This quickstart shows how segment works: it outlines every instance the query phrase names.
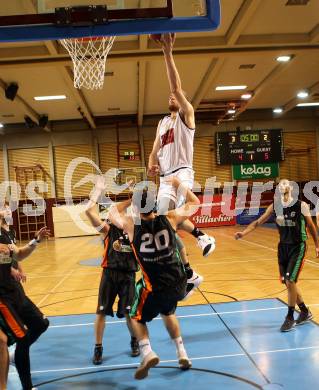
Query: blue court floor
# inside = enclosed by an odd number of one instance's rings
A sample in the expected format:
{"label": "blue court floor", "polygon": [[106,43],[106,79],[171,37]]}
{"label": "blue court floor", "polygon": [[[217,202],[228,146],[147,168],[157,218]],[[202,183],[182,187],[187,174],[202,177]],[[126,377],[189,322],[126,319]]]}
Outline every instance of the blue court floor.
{"label": "blue court floor", "polygon": [[[41,389],[51,390],[62,389],[82,390],[91,389],[124,389],[128,390],[141,389],[197,389],[204,390],[251,389],[255,388],[268,390],[283,389],[295,390],[304,389],[317,389],[319,382],[319,326],[312,322],[303,325],[288,333],[280,333],[279,328],[286,314],[287,306],[277,299],[267,299],[237,302],[179,307],[177,311],[186,348],[193,363],[193,369],[182,373],[177,367],[175,348],[169,339],[160,318],[155,320],[149,325],[152,346],[162,360],[159,366],[151,370],[148,378],[142,381],[136,381],[133,377],[135,368],[139,362],[139,358],[131,358],[128,332],[124,321],[110,318],[106,328],[104,340],[104,361],[102,366],[94,366],[91,362],[94,342],[93,329],[94,314],[51,317],[51,327],[32,348],[31,358],[34,384]],[[21,389],[15,369],[11,367],[9,375],[9,390]]]}

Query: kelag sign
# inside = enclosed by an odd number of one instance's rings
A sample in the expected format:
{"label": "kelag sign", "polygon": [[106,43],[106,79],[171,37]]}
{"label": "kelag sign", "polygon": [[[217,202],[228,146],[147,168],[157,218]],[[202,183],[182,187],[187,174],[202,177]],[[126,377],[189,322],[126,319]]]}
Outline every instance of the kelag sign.
{"label": "kelag sign", "polygon": [[234,180],[257,179],[273,178],[279,176],[279,163],[269,163],[267,164],[248,164],[234,165],[232,166],[233,176]]}

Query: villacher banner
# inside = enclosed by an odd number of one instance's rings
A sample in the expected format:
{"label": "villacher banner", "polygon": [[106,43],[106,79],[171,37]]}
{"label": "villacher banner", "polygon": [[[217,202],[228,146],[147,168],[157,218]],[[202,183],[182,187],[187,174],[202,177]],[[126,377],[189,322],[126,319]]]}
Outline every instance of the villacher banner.
{"label": "villacher banner", "polygon": [[236,217],[234,216],[235,200],[235,196],[210,195],[212,196],[197,196],[200,200],[201,206],[195,215],[190,218],[196,227],[201,227],[203,228],[208,227],[225,226],[236,225]]}

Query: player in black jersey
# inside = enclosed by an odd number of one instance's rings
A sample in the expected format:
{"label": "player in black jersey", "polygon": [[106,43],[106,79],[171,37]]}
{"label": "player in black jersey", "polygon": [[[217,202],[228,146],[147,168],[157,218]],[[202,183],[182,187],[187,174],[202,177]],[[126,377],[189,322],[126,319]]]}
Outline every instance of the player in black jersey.
{"label": "player in black jersey", "polygon": [[103,269],[100,283],[95,325],[95,344],[93,360],[93,364],[98,365],[102,363],[103,357],[103,348],[102,344],[105,325],[105,319],[106,315],[113,317],[113,305],[117,296],[119,297],[117,312],[117,317],[120,318],[126,317],[127,322],[127,326],[131,335],[131,356],[135,357],[139,355],[139,349],[138,344],[133,332],[129,313],[134,299],[135,291],[135,274],[137,270],[137,264],[132,252],[127,253],[114,250],[115,243],[124,236],[123,230],[119,229],[114,225],[101,220],[96,211],[96,202],[104,190],[104,185],[100,186],[98,182],[95,188],[95,192],[91,197],[86,213],[92,225],[103,235],[104,247],[103,259],[101,265]]}
{"label": "player in black jersey", "polygon": [[[131,245],[142,272],[142,280],[137,283],[135,301],[130,314],[133,320],[133,327],[139,343],[141,355],[141,363],[135,374],[135,379],[142,379],[146,377],[150,368],[159,363],[159,357],[152,350],[146,323],[151,321],[160,313],[169,334],[175,344],[180,368],[184,370],[191,368],[191,362],[188,357],[184,346],[180,331],[179,323],[175,315],[177,302],[185,296],[187,280],[187,276],[177,248],[176,237],[176,230],[178,225],[187,219],[189,215],[195,213],[200,201],[188,188],[182,187],[186,193],[186,201],[185,205],[175,210],[169,211],[167,215],[155,215],[153,209],[149,210],[145,208],[147,201],[147,208],[151,202],[155,206],[156,195],[150,191],[141,191],[133,196],[132,207],[137,209],[140,219],[140,224],[134,224],[134,217],[120,215],[115,211],[121,211],[124,205],[120,204],[114,207],[109,216],[113,223],[123,227],[129,237]],[[175,177],[171,179],[173,185],[177,190],[181,185],[180,180]]]}
{"label": "player in black jersey", "polygon": [[[6,333],[2,330],[1,325],[1,313],[0,316],[0,389],[7,389],[7,381],[9,364],[8,343],[8,337]],[[10,250],[8,245],[0,244],[0,264],[3,263],[6,258],[11,262],[10,255]],[[1,312],[1,300],[0,302],[0,314]]]}
{"label": "player in black jersey", "polygon": [[[0,243],[8,246],[10,252],[9,256],[0,257],[0,328],[2,332],[6,337],[8,345],[16,343],[16,347],[14,357],[15,364],[19,375],[23,390],[29,390],[33,389],[31,376],[29,351],[31,346],[49,326],[49,322],[35,305],[25,294],[23,289],[20,284],[11,277],[12,265],[15,260],[20,261],[29,256],[34,250],[37,244],[45,238],[49,236],[49,232],[45,226],[37,233],[35,238],[26,246],[19,248],[12,242],[12,238],[5,229],[1,229],[0,239]],[[6,208],[0,212],[0,226],[6,225],[5,219],[9,217],[9,210]],[[8,371],[8,366],[4,369]],[[5,363],[8,364],[7,358]]]}
{"label": "player in black jersey", "polygon": [[[274,203],[269,206],[261,217],[249,225],[241,232],[235,234],[235,239],[240,239],[268,220],[273,213],[275,213],[276,223],[279,233],[280,239],[278,247],[278,259],[280,275],[282,283],[286,284],[288,292],[288,313],[281,327],[281,332],[286,332],[292,330],[297,325],[301,325],[312,318],[312,314],[305,304],[300,291],[296,284],[304,263],[306,250],[306,243],[307,237],[306,224],[315,243],[316,257],[319,257],[319,244],[316,229],[310,214],[309,207],[306,203],[292,198],[292,187],[288,179],[282,179],[279,183],[278,188],[280,196],[275,196]],[[294,311],[297,303],[300,309],[300,313],[296,321],[294,319]]]}
{"label": "player in black jersey", "polygon": [[[11,244],[17,244],[16,233],[12,225],[12,212],[9,203],[5,202],[4,206],[0,212],[4,217],[1,222],[0,229],[0,235],[6,235]],[[11,267],[11,275],[14,280],[18,283],[16,287],[23,289],[22,284],[20,283],[25,283],[27,278],[21,266],[21,262],[13,261]]]}

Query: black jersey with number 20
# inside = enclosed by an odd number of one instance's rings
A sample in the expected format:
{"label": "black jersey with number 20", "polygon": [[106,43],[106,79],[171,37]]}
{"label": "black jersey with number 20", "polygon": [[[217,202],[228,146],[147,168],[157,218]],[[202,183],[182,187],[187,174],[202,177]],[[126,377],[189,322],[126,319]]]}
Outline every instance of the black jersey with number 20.
{"label": "black jersey with number 20", "polygon": [[146,289],[155,293],[160,292],[171,294],[178,293],[180,290],[183,295],[186,282],[186,276],[182,262],[177,248],[175,232],[165,215],[161,215],[149,220],[141,220],[141,225],[135,225],[134,234],[132,245],[136,258],[140,265]]}

